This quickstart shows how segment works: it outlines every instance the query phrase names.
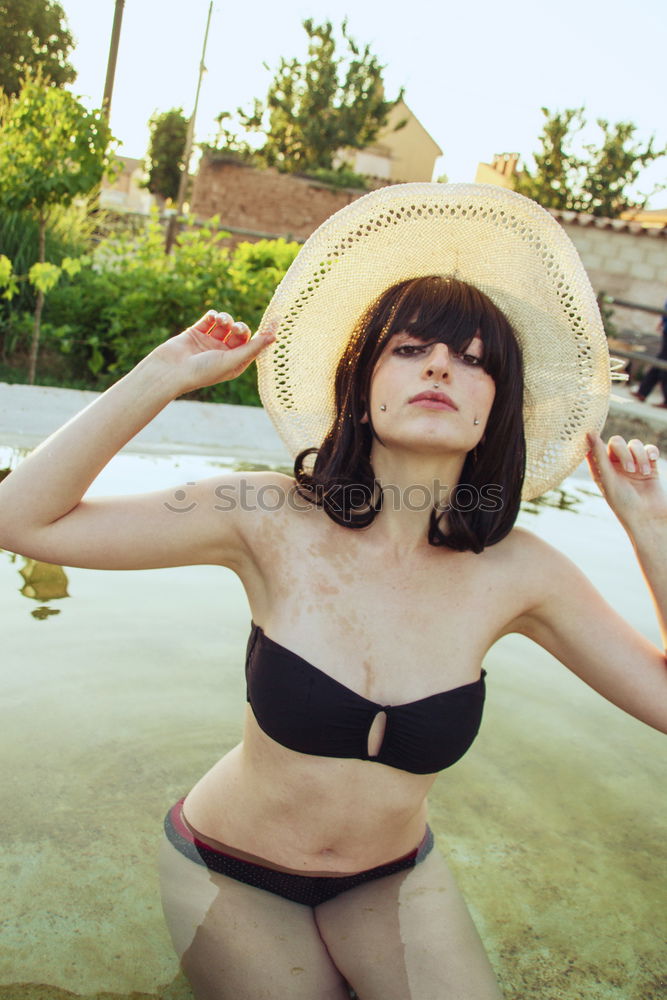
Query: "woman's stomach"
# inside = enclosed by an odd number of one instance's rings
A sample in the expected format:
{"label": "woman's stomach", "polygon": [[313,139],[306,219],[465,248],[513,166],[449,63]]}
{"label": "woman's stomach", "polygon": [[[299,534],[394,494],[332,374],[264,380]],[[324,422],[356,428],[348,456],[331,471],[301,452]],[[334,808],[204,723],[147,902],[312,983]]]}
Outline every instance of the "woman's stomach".
{"label": "woman's stomach", "polygon": [[184,814],[190,825],[207,837],[297,871],[350,873],[367,869],[398,858],[414,849],[423,837],[427,814],[426,796],[435,776],[416,775],[370,761],[312,756],[287,749],[264,735],[248,707],[243,742],[227,754],[196,784],[184,802]]}

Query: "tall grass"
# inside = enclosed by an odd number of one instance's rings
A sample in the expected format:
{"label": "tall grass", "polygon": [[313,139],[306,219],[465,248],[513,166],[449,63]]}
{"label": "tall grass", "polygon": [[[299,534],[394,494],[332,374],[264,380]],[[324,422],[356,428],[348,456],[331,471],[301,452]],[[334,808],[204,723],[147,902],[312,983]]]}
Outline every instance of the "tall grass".
{"label": "tall grass", "polygon": [[[33,314],[35,308],[36,290],[25,278],[30,268],[38,259],[38,222],[28,212],[0,212],[0,254],[4,254],[12,261],[14,273],[19,277],[19,291],[11,301],[0,298],[0,335],[2,360],[6,361],[16,350],[21,350],[26,335],[25,313]],[[64,257],[79,257],[91,249],[97,227],[103,220],[104,213],[92,212],[89,200],[84,199],[67,207],[54,207],[50,214],[46,235],[46,260],[59,265]]]}
{"label": "tall grass", "polygon": [[[83,201],[65,208],[55,206],[50,214],[46,237],[46,260],[59,265],[65,256],[76,257],[88,251],[100,216],[91,213],[88,201]],[[0,253],[5,254],[13,262],[14,272],[18,275],[25,275],[38,258],[38,225],[36,219],[26,212],[2,212],[0,216]],[[35,291],[23,280],[19,294],[12,300],[14,309],[22,310],[34,305]]]}

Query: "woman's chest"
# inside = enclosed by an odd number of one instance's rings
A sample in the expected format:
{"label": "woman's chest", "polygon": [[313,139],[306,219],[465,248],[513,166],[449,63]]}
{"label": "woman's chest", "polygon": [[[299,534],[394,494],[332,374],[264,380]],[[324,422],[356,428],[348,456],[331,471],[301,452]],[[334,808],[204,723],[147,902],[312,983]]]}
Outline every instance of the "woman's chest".
{"label": "woman's chest", "polygon": [[255,599],[249,592],[253,617],[268,637],[352,691],[378,704],[404,704],[479,680],[482,657],[506,621],[509,610],[506,591],[467,554],[434,551],[424,558],[393,562],[369,552],[362,546],[336,550],[308,547],[304,551],[290,546],[280,554],[278,572],[266,573],[265,582]]}

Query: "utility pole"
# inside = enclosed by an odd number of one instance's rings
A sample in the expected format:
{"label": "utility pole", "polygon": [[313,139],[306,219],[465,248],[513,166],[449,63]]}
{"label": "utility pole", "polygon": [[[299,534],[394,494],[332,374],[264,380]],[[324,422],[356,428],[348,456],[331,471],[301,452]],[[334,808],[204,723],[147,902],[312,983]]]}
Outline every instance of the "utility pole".
{"label": "utility pole", "polygon": [[170,253],[178,231],[179,219],[182,213],[189,173],[189,165],[192,151],[195,123],[202,80],[206,68],[204,63],[210,24],[213,7],[213,0],[210,0],[204,39],[199,69],[199,74],[193,111],[189,120],[183,157],[183,164],[179,184],[177,199],[177,206],[174,214],[170,216],[166,237],[165,248],[165,254]]}
{"label": "utility pole", "polygon": [[107,69],[102,106],[102,110],[105,120],[109,121],[112,96],[120,35],[125,0],[116,0],[111,39],[108,60]]}

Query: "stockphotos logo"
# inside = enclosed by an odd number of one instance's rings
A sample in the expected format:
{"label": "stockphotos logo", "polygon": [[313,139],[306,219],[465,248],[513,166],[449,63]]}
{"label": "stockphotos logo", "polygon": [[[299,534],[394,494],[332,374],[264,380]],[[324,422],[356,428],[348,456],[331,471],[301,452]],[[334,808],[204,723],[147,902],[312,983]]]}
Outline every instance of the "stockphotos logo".
{"label": "stockphotos logo", "polygon": [[[394,484],[387,484],[381,487],[382,507],[393,511],[406,510],[414,512],[428,511],[434,508],[444,513],[452,510],[465,513],[477,510],[492,513],[502,509],[502,486],[498,484],[485,484],[479,489],[473,485],[460,483],[452,488],[435,479],[431,485],[415,484],[403,489]],[[285,488],[278,484],[257,484],[242,477],[235,483],[220,484],[212,490],[211,498],[213,509],[223,512],[236,510],[274,512],[286,506],[297,511],[313,510],[313,505],[292,486]],[[369,509],[380,498],[380,484],[376,483],[374,488],[357,484],[336,484],[327,488],[314,488],[313,498],[344,518],[351,512]],[[196,483],[190,482],[173,492],[173,502],[165,501],[163,506],[173,513],[191,513],[203,502],[201,496],[189,487],[196,487]]]}

